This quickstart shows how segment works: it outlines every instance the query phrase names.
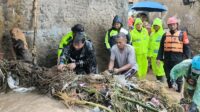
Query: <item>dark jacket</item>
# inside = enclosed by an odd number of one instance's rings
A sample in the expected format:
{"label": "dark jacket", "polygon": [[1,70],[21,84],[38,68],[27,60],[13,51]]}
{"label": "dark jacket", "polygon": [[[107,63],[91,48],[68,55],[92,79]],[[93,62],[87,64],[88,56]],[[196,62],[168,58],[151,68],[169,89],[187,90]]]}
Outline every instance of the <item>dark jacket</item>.
{"label": "dark jacket", "polygon": [[73,48],[73,43],[71,43],[67,46],[64,48],[64,52],[61,55],[60,60],[60,64],[63,63],[75,63],[76,65],[75,72],[78,74],[83,74],[96,73],[97,66],[96,62],[95,51],[93,45],[90,41],[86,40],[85,41],[83,48],[79,50],[75,50],[74,46]]}
{"label": "dark jacket", "polygon": [[164,45],[166,37],[166,33],[165,33],[162,38],[160,44],[160,46],[158,54],[157,59],[163,61],[172,61],[181,62],[182,60],[190,58],[191,56],[190,46],[189,43],[185,44],[184,42],[183,45],[183,53],[175,52],[168,51],[170,52],[164,51]]}

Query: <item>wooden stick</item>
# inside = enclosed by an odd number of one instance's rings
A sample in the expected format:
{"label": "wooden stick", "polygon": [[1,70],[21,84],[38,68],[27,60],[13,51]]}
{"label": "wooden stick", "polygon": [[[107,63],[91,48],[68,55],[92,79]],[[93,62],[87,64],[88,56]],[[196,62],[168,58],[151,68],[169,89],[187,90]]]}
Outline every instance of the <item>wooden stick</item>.
{"label": "wooden stick", "polygon": [[136,101],[132,99],[131,99],[128,97],[126,97],[121,95],[119,96],[118,94],[117,98],[118,97],[128,101],[139,105],[142,106],[142,107],[154,112],[160,112],[158,110],[149,106],[147,106],[144,104],[138,101]]}
{"label": "wooden stick", "polygon": [[37,8],[38,4],[38,0],[34,0],[33,13],[33,18],[34,16],[33,23],[34,32],[33,43],[32,54],[33,58],[32,63],[35,64],[36,64],[36,43],[37,29],[37,22],[38,24],[37,17],[37,12],[38,6]]}
{"label": "wooden stick", "polygon": [[83,100],[80,100],[73,98],[70,97],[65,93],[58,92],[60,93],[56,94],[58,96],[65,101],[66,101],[65,104],[68,105],[67,102],[72,102],[76,104],[83,105],[89,105],[94,107],[98,107],[102,109],[107,111],[108,112],[114,112],[112,110],[102,105],[95,103]]}

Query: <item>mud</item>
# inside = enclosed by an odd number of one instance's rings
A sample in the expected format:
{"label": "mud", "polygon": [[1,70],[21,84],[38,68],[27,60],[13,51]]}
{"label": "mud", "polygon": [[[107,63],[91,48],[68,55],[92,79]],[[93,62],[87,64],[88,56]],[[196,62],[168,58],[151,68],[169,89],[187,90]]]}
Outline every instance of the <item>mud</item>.
{"label": "mud", "polygon": [[24,94],[9,92],[11,93],[5,94],[0,94],[0,112],[89,112],[89,110],[81,108],[75,107],[71,109],[67,109],[64,104],[60,101],[54,99],[47,96],[40,95],[33,93],[22,93]]}

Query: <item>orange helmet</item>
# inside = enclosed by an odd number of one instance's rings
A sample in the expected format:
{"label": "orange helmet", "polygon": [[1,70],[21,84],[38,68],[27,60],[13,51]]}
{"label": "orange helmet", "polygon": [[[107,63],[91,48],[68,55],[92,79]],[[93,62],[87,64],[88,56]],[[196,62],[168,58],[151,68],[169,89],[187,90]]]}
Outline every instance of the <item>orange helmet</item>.
{"label": "orange helmet", "polygon": [[167,24],[173,24],[178,23],[178,21],[176,17],[171,17],[169,18],[168,19]]}

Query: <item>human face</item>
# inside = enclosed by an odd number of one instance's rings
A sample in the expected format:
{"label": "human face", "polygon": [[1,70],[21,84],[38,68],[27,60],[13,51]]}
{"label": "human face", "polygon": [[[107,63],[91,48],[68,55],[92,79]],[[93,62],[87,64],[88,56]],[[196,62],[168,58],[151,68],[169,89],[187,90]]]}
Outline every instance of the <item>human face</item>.
{"label": "human face", "polygon": [[158,31],[160,28],[160,26],[156,25],[153,26],[153,27],[155,31]]}
{"label": "human face", "polygon": [[114,23],[114,28],[119,29],[120,29],[121,25],[121,23]]}
{"label": "human face", "polygon": [[136,28],[137,30],[141,30],[142,28],[142,23],[138,23],[136,26]]}
{"label": "human face", "polygon": [[79,49],[83,48],[84,44],[82,41],[77,42],[75,43],[74,41],[73,46],[75,49],[76,50],[81,50]]}
{"label": "human face", "polygon": [[123,38],[121,37],[116,39],[116,43],[119,49],[124,49],[125,46],[127,41],[126,38]]}
{"label": "human face", "polygon": [[172,23],[174,24],[168,24],[169,29],[173,31],[176,31],[178,27],[177,23]]}

